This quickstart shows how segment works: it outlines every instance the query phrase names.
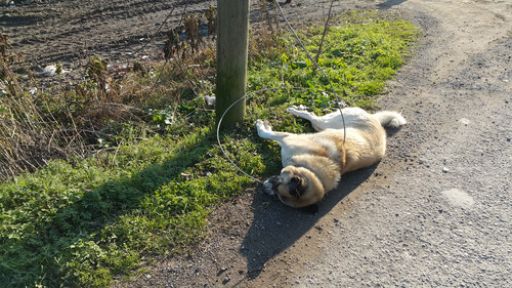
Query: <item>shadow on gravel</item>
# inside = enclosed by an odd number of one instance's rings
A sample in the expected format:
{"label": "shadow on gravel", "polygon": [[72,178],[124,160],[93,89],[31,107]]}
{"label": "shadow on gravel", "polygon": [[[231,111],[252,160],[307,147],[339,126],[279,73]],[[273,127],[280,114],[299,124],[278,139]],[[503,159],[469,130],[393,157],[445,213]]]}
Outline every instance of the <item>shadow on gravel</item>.
{"label": "shadow on gravel", "polygon": [[408,1],[406,0],[390,0],[386,1],[377,5],[378,8],[384,10],[392,8],[394,6],[396,6],[402,4],[402,3]]}
{"label": "shadow on gravel", "polygon": [[340,187],[336,190],[329,193],[323,201],[318,204],[318,211],[314,213],[299,209],[294,209],[284,205],[276,198],[272,198],[260,191],[255,194],[252,206],[254,213],[254,220],[248,232],[243,241],[240,252],[247,260],[247,272],[250,279],[253,279],[260,274],[266,262],[274,256],[278,254],[294,244],[303,235],[314,226],[316,222],[326,214],[338,203],[371,175],[376,168],[378,164],[366,169],[347,174],[342,177]]}

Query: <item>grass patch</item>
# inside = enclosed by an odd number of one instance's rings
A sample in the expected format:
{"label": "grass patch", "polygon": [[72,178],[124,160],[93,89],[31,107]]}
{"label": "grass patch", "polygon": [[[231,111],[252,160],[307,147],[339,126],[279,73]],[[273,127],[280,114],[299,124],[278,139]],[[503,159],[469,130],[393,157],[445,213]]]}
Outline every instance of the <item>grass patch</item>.
{"label": "grass patch", "polygon": [[[118,145],[114,150],[81,160],[68,161],[56,160],[33,173],[26,173],[0,185],[0,282],[7,287],[45,286],[50,287],[107,287],[115,277],[128,274],[153,255],[170,255],[181,251],[201,238],[207,215],[213,205],[240,193],[253,184],[248,178],[240,175],[221,155],[214,138],[214,114],[210,111],[198,111],[197,98],[185,96],[172,108],[164,107],[151,112],[152,123],[164,127],[162,133],[128,142],[130,135],[141,135],[132,126],[120,128]],[[256,118],[279,119],[275,124],[276,129],[298,132],[304,131],[304,123],[284,113],[284,108],[291,104],[305,104],[320,110],[331,108],[332,97],[324,92],[332,85],[337,92],[345,94],[349,103],[365,107],[374,107],[372,96],[382,92],[385,80],[392,76],[403,62],[409,44],[413,41],[417,31],[413,25],[402,20],[384,19],[375,14],[354,14],[344,18],[341,26],[331,27],[318,63],[326,70],[327,77],[320,75],[300,50],[291,47],[293,40],[287,36],[275,38],[264,53],[254,52],[251,58],[249,81],[251,91],[270,86],[281,87],[275,91],[258,94],[249,101],[247,121],[223,138],[227,149],[242,169],[256,176],[264,176],[278,171],[280,163],[276,160],[277,146],[258,140],[254,132],[253,123]],[[321,27],[301,32],[310,52],[315,53],[320,39]]]}
{"label": "grass patch", "polygon": [[[395,74],[397,70],[403,63],[410,43],[415,40],[418,32],[411,23],[404,20],[386,20],[379,18],[375,12],[351,13],[344,18],[344,25],[335,26],[330,28],[324,43],[318,62],[324,73],[318,72],[302,50],[294,46],[294,37],[280,38],[280,47],[274,50],[269,60],[253,62],[249,80],[252,89],[260,89],[272,85],[276,88],[280,85],[303,88],[284,94],[276,94],[269,100],[271,104],[301,104],[320,109],[332,108],[334,97],[325,93],[333,90],[339,95],[344,95],[343,100],[352,105],[367,108],[375,108],[374,96],[383,92],[385,81]],[[316,56],[321,39],[323,27],[315,27],[306,31],[301,31],[300,36],[311,55]]]}

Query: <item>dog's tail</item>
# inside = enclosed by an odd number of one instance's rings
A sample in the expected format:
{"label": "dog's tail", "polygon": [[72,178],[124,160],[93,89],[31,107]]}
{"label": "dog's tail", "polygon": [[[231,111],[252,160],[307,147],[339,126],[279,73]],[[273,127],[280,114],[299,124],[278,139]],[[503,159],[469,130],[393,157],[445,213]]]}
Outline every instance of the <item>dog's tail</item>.
{"label": "dog's tail", "polygon": [[372,115],[376,117],[383,127],[388,127],[397,128],[407,123],[406,119],[398,112],[392,111],[380,111]]}

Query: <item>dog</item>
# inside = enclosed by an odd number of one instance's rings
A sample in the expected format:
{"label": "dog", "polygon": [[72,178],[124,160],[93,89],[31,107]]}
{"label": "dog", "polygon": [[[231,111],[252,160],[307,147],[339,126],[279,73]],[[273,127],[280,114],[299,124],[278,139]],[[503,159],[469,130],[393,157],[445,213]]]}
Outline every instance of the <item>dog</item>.
{"label": "dog", "polygon": [[262,138],[276,141],[281,146],[281,159],[283,167],[279,175],[270,177],[263,184],[264,191],[270,195],[276,195],[282,203],[295,208],[306,207],[315,204],[323,199],[326,193],[336,188],[343,174],[373,165],[382,159],[386,150],[386,132],[383,127],[397,128],[407,123],[405,119],[400,113],[393,111],[382,111],[371,114],[360,108],[350,107],[342,109],[345,125],[345,131],[343,127],[343,120],[339,110],[322,116],[318,116],[298,107],[292,106],[286,110],[293,115],[310,121],[316,133],[301,134],[273,131],[268,122],[260,120],[256,121],[257,134]]}

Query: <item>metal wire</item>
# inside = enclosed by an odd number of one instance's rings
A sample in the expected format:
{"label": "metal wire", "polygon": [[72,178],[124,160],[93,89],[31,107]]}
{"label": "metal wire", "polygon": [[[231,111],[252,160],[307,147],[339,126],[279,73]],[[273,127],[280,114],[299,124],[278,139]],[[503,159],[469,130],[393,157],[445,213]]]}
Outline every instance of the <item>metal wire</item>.
{"label": "metal wire", "polygon": [[[269,88],[265,88],[247,93],[238,99],[234,101],[231,105],[227,107],[219,119],[217,126],[216,132],[217,142],[221,151],[226,159],[240,172],[246,176],[252,179],[258,183],[262,183],[262,181],[246,172],[242,169],[230,158],[228,156],[220,140],[220,129],[224,118],[229,111],[237,104],[241,101],[248,99],[252,97],[256,94],[267,91],[279,89],[280,88]],[[318,64],[311,55],[298,35],[295,30],[291,25],[278,2],[274,0],[274,4],[278,7],[281,15],[285,21],[287,26],[290,31],[294,36],[297,42],[304,51],[309,60],[311,61],[317,70],[321,72],[325,78],[327,78],[327,74]],[[343,127],[343,142],[345,145],[346,135],[346,130],[345,119],[342,110],[341,104],[342,102],[339,96],[335,91],[333,87],[331,81],[329,87],[332,93],[335,95],[337,103],[336,103],[341,115]],[[294,87],[291,89],[295,89],[298,87]],[[332,0],[331,7],[334,1]],[[305,89],[301,87],[299,88]]]}
{"label": "metal wire", "polygon": [[219,119],[217,125],[216,130],[216,134],[217,142],[222,153],[225,159],[233,165],[239,172],[252,179],[258,183],[262,183],[261,180],[249,174],[239,167],[228,155],[220,139],[220,130],[222,126],[222,122],[229,111],[237,104],[243,100],[246,100],[251,98],[258,94],[269,91],[275,92],[279,89],[300,90],[305,90],[308,88],[302,87],[291,87],[283,85],[280,87],[268,87],[253,91],[247,93],[229,105],[225,110]]}
{"label": "metal wire", "polygon": [[[309,60],[310,60],[317,70],[321,72],[326,79],[327,75],[323,69],[314,59],[306,48],[304,44],[292,26],[289,21],[277,0],[274,0],[274,3],[277,7],[287,26],[290,31],[294,36],[297,42],[304,51]],[[341,100],[339,96],[335,91],[333,87],[331,82],[329,82],[329,88],[336,98],[338,108],[340,112],[343,124],[343,142],[345,145],[346,136],[346,132],[345,119],[342,111],[341,104]],[[331,6],[334,1],[335,0],[331,0]]]}
{"label": "metal wire", "polygon": [[240,98],[235,101],[229,106],[225,110],[219,119],[217,126],[216,132],[217,142],[224,156],[238,171],[252,179],[258,183],[262,183],[262,181],[244,171],[230,158],[228,156],[220,140],[220,129],[224,118],[229,111],[238,103],[243,100],[249,99],[253,97],[257,94],[268,91],[274,91],[281,88],[272,87],[274,88],[267,87],[247,93]]}
{"label": "metal wire", "polygon": [[235,101],[229,106],[227,108],[219,119],[217,126],[216,132],[217,142],[223,154],[225,159],[226,159],[240,172],[253,180],[258,183],[261,183],[261,180],[249,174],[242,169],[230,158],[228,156],[220,140],[220,128],[223,120],[228,111],[234,106],[241,101],[250,98],[247,94]]}

